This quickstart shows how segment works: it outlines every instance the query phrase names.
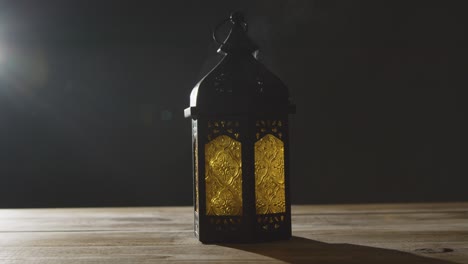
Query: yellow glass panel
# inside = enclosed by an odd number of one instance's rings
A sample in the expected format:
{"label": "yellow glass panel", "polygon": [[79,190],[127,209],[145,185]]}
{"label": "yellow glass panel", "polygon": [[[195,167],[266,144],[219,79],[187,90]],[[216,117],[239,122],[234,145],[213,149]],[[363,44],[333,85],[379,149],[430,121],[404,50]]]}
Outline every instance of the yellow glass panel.
{"label": "yellow glass panel", "polygon": [[241,143],[225,135],[220,135],[205,145],[205,172],[206,194],[206,214],[219,216],[224,215],[237,216],[242,214],[242,174],[241,151]]}
{"label": "yellow glass panel", "polygon": [[255,181],[256,203],[256,214],[262,214],[281,213],[285,212],[285,182],[284,159],[284,145],[282,141],[271,134],[267,134],[255,143]]}

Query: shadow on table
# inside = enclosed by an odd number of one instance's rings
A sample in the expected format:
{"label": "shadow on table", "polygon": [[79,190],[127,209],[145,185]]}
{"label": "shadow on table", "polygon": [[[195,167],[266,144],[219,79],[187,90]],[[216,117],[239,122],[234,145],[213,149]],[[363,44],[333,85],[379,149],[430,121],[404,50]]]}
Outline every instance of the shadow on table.
{"label": "shadow on table", "polygon": [[[331,244],[312,240],[305,238],[293,236],[291,240],[266,243],[248,244],[219,244],[222,246],[236,249],[258,254],[281,261],[292,263],[296,263],[345,264],[354,263],[358,264],[375,263],[394,263],[402,264],[407,263],[416,264],[420,263],[429,264],[454,264],[455,262],[446,261],[417,255],[401,251],[349,244]],[[446,249],[437,254],[443,254],[444,251],[451,251]],[[432,250],[427,253],[434,253]]]}

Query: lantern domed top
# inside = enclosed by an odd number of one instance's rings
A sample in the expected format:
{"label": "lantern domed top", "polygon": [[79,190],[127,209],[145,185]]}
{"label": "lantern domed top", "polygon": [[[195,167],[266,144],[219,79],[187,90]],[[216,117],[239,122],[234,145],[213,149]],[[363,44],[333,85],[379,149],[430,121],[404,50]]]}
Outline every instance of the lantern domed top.
{"label": "lantern domed top", "polygon": [[[225,55],[215,68],[210,71],[193,89],[190,98],[190,107],[186,109],[185,113],[186,117],[191,117],[195,119],[199,116],[226,115],[246,114],[255,113],[291,112],[292,107],[289,101],[289,94],[288,89],[279,78],[272,73],[261,63],[254,57],[253,53],[259,50],[256,44],[248,37],[247,32],[248,27],[243,15],[239,12],[233,12],[229,20],[233,26],[227,38],[221,45],[218,52]],[[214,39],[217,40],[214,33]]]}
{"label": "lantern domed top", "polygon": [[233,24],[231,31],[225,41],[222,43],[219,42],[216,37],[216,28],[213,34],[213,39],[221,45],[218,52],[223,54],[236,53],[244,53],[246,52],[251,54],[258,50],[258,46],[249,38],[247,34],[248,26],[246,22],[242,13],[238,12],[233,12],[230,17],[224,21],[220,25],[224,24],[225,21],[229,21]]}

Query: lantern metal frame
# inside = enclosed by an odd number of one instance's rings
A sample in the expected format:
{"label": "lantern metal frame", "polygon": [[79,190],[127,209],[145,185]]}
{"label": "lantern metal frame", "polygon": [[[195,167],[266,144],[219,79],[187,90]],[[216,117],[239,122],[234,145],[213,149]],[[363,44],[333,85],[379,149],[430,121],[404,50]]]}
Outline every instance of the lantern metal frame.
{"label": "lantern metal frame", "polygon": [[[231,242],[253,242],[286,239],[291,238],[291,208],[290,195],[289,124],[288,115],[295,112],[295,105],[290,103],[288,90],[280,80],[270,72],[252,55],[258,49],[247,36],[247,25],[242,14],[234,12],[229,20],[233,25],[231,32],[218,51],[226,55],[220,63],[194,87],[191,96],[191,106],[184,111],[186,117],[192,119],[194,189],[193,194],[195,215],[194,219],[195,235],[204,243]],[[208,215],[206,195],[206,144],[220,136],[226,136],[240,143],[242,203],[242,215]],[[269,214],[257,214],[255,171],[255,144],[267,134],[273,135],[282,142],[284,159],[284,212]]]}

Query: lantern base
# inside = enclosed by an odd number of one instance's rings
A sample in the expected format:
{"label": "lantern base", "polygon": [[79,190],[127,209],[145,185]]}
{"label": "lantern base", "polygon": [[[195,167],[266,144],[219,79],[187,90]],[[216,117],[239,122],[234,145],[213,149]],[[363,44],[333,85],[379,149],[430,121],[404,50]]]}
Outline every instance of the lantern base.
{"label": "lantern base", "polygon": [[222,237],[218,237],[200,238],[200,237],[196,232],[195,235],[199,240],[201,242],[204,244],[213,244],[234,243],[259,243],[276,241],[287,240],[291,239],[292,235],[283,235],[273,234],[266,236],[265,235],[261,237],[246,238],[234,237],[226,235]]}
{"label": "lantern base", "polygon": [[[202,243],[207,244],[232,243],[256,243],[290,239],[292,235],[291,230],[290,218],[283,214],[259,215],[254,219],[250,218],[247,222],[245,218],[230,216],[205,216],[200,218],[197,212],[195,212],[195,235]],[[276,223],[274,219],[278,220]]]}

